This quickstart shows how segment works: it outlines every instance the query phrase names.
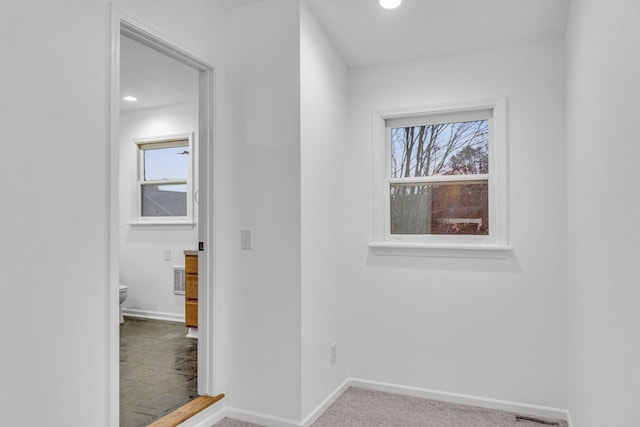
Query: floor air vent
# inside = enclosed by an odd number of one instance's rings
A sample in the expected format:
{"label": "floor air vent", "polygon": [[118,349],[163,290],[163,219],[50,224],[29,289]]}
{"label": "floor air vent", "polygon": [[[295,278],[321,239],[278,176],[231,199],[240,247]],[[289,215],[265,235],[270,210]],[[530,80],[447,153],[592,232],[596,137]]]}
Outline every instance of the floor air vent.
{"label": "floor air vent", "polygon": [[558,422],[554,421],[550,421],[538,418],[516,415],[516,422],[523,422],[527,424],[536,423],[541,425],[554,426],[558,426],[561,424]]}
{"label": "floor air vent", "polygon": [[173,290],[174,288],[174,294],[179,295],[185,295],[185,266],[174,266],[173,269],[174,280],[173,281],[174,285]]}

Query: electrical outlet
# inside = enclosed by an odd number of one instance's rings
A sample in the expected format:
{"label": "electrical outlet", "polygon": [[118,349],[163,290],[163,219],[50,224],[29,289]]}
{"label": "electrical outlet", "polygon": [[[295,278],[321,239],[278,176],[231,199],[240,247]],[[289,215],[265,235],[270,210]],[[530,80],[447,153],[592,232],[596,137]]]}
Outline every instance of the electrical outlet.
{"label": "electrical outlet", "polygon": [[336,343],[332,343],[331,346],[331,364],[332,366],[335,365],[336,361],[336,355],[337,345]]}
{"label": "electrical outlet", "polygon": [[164,249],[164,260],[166,261],[170,261],[171,259],[171,250],[169,249]]}
{"label": "electrical outlet", "polygon": [[246,250],[251,250],[252,248],[252,231],[250,230],[241,230],[241,249]]}

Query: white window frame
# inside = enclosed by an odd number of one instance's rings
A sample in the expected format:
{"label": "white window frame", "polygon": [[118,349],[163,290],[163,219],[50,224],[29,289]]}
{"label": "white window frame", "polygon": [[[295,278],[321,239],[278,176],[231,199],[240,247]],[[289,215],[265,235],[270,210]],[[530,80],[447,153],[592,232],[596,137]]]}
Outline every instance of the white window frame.
{"label": "white window frame", "polygon": [[[509,244],[508,199],[507,130],[506,98],[496,98],[464,102],[380,110],[373,113],[373,238],[369,246],[379,255],[411,255],[498,258],[506,258],[511,250]],[[466,175],[439,177],[440,176],[395,179],[391,177],[391,147],[390,137],[391,129],[387,126],[387,122],[404,123],[408,126],[424,125],[486,119],[489,115],[489,173],[481,176],[472,176]],[[391,235],[390,230],[390,185],[398,181],[419,183],[445,181],[449,182],[458,180],[465,181],[489,178],[489,235]]]}
{"label": "white window frame", "polygon": [[[133,219],[129,224],[132,228],[154,226],[178,228],[192,228],[195,226],[194,215],[194,185],[193,180],[196,157],[193,131],[173,134],[156,136],[136,138],[132,140],[135,152],[134,189],[132,192],[134,199],[132,202],[133,211],[132,215]],[[167,145],[169,148],[173,142],[187,140],[186,148],[189,152],[188,175],[186,182],[187,193],[186,196],[186,216],[146,217],[142,217],[142,187],[150,181],[144,181],[144,154],[145,146],[156,145]],[[184,183],[184,180],[161,180],[153,183],[172,184],[177,184]]]}

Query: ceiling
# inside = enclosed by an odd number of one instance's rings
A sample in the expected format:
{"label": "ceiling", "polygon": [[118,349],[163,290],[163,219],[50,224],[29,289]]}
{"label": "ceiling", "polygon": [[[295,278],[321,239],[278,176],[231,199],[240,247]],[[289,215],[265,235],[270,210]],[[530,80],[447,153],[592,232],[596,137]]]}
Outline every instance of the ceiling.
{"label": "ceiling", "polygon": [[[565,30],[568,0],[403,0],[399,8],[392,10],[381,9],[377,0],[307,0],[314,13],[348,66],[354,68],[452,53],[527,42],[563,36]],[[196,70],[172,58],[131,39],[123,36],[121,40],[121,95],[135,95],[139,100],[135,102],[120,101],[122,111],[195,101],[198,95],[198,79]],[[217,0],[225,10],[264,0]]]}
{"label": "ceiling", "polygon": [[127,111],[196,101],[198,97],[198,71],[156,50],[146,46],[126,36],[122,36],[120,50],[120,86],[121,96],[131,95],[137,97],[138,101],[134,102],[120,101],[120,107],[122,111]]}
{"label": "ceiling", "polygon": [[380,7],[377,0],[308,0],[309,4],[337,49],[349,67],[358,67],[464,51],[500,46],[564,36],[568,4],[568,0],[404,0],[398,9],[387,10]]}

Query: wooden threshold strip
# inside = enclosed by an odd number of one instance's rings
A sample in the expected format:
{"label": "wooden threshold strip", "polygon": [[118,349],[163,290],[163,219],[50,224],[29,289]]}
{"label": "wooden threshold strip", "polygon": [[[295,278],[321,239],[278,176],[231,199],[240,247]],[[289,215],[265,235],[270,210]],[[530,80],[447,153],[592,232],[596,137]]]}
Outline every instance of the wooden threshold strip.
{"label": "wooden threshold strip", "polygon": [[220,394],[216,396],[200,396],[191,401],[172,412],[150,424],[148,427],[175,427],[211,405],[224,398],[225,394]]}

